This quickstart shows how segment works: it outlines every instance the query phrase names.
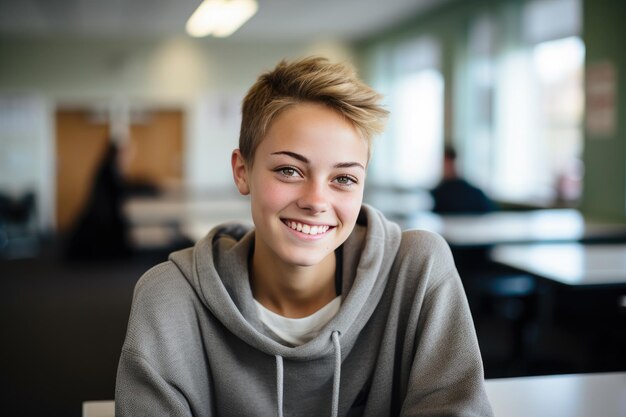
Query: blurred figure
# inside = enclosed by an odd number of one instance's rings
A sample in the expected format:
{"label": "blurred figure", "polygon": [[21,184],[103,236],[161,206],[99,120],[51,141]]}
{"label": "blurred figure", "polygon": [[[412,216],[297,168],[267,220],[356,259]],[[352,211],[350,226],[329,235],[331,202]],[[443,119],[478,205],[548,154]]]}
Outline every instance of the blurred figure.
{"label": "blurred figure", "polygon": [[433,212],[440,214],[477,214],[486,213],[494,211],[496,207],[492,200],[488,198],[484,192],[458,175],[456,163],[456,151],[451,147],[447,146],[444,151],[444,172],[442,180],[431,192],[434,202]]}
{"label": "blurred figure", "polygon": [[121,171],[122,166],[126,161],[125,153],[111,140],[96,173],[92,189],[85,208],[79,218],[69,236],[66,251],[66,258],[70,260],[89,260],[119,258],[128,257],[131,252],[128,235],[128,226],[123,214],[122,208],[124,196],[124,188]]}

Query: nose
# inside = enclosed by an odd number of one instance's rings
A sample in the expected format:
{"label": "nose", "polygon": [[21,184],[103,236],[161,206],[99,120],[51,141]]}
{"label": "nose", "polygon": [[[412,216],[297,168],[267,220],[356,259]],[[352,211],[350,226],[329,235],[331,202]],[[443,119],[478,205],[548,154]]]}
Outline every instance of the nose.
{"label": "nose", "polygon": [[325,212],[328,208],[328,198],[327,193],[328,191],[323,181],[309,181],[302,189],[302,191],[297,201],[297,206],[302,209],[308,210],[312,213],[318,213]]}

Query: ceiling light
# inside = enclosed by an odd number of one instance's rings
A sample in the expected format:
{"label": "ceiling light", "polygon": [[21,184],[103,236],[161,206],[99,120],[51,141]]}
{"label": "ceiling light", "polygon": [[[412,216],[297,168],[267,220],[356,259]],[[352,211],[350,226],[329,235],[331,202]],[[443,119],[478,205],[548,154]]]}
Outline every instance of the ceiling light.
{"label": "ceiling light", "polygon": [[257,12],[258,5],[256,0],[204,0],[193,13],[187,22],[186,29],[188,34],[195,37],[201,37],[209,35],[220,37],[226,37],[232,34]]}

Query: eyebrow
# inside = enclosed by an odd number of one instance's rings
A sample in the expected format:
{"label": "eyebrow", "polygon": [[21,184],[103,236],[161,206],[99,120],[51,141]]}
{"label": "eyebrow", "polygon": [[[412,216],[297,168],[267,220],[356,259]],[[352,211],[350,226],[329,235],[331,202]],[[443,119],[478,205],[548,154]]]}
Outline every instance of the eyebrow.
{"label": "eyebrow", "polygon": [[[286,155],[298,160],[309,165],[310,161],[306,157],[300,154],[294,152],[288,151],[277,151],[279,152],[274,152],[270,155]],[[335,168],[349,168],[356,167],[365,170],[365,167],[361,163],[355,162],[341,162],[332,166]]]}

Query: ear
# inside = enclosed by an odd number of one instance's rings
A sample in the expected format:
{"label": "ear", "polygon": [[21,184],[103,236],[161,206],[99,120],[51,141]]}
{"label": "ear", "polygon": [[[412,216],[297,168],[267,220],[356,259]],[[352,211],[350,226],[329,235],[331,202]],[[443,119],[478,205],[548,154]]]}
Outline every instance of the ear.
{"label": "ear", "polygon": [[241,195],[247,195],[250,193],[248,181],[248,168],[241,153],[239,149],[235,149],[231,156],[231,162],[233,177],[235,183]]}

